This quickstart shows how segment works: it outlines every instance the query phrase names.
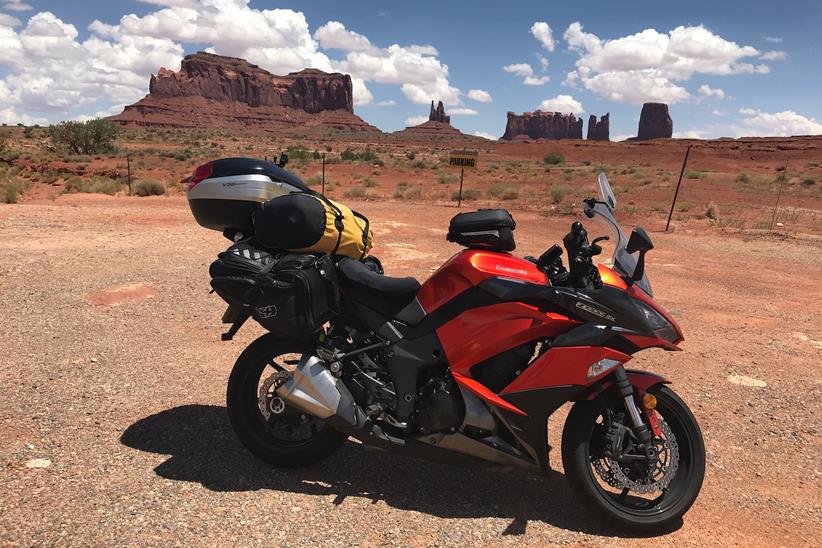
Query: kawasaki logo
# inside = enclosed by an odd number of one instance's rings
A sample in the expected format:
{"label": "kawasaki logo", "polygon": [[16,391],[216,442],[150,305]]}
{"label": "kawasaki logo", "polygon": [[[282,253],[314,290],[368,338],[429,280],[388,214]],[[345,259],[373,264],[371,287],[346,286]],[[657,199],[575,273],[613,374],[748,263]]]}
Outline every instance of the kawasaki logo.
{"label": "kawasaki logo", "polygon": [[529,273],[526,270],[507,267],[500,265],[495,265],[495,270],[499,271],[513,274],[526,275]]}

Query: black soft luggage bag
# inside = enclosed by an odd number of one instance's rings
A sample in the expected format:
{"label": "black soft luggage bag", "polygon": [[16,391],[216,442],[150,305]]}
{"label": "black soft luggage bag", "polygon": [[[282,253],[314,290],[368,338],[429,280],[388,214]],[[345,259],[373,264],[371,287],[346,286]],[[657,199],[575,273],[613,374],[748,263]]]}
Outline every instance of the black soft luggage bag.
{"label": "black soft luggage bag", "polygon": [[322,256],[286,253],[273,254],[259,249],[247,240],[230,247],[227,251],[220,253],[210,267],[211,285],[215,292],[235,309],[240,317],[252,317],[264,327],[280,338],[292,340],[306,340],[330,318],[338,308],[339,297],[335,266],[329,255]]}
{"label": "black soft luggage bag", "polygon": [[512,251],[516,248],[513,233],[516,225],[510,213],[504,209],[482,209],[473,212],[459,213],[452,218],[446,240],[474,249],[486,249],[496,251]]}

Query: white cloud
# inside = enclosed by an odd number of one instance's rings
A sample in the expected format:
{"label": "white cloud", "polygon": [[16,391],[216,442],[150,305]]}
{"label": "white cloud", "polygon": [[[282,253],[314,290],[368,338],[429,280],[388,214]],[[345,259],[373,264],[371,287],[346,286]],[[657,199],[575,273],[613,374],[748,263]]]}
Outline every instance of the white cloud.
{"label": "white cloud", "polygon": [[448,111],[449,115],[459,116],[464,115],[476,115],[479,113],[475,110],[470,108],[465,108],[459,107],[461,108],[453,108]]}
{"label": "white cloud", "polygon": [[494,136],[488,133],[480,131],[474,131],[472,134],[475,136],[481,137],[490,140],[497,140],[497,137]]}
{"label": "white cloud", "polygon": [[428,116],[413,116],[405,119],[405,125],[408,127],[419,125],[429,120]]}
{"label": "white cloud", "polygon": [[726,95],[723,89],[717,88],[711,88],[710,86],[703,84],[698,89],[699,94],[704,97],[719,99],[725,99]]}
{"label": "white cloud", "polygon": [[548,59],[543,55],[538,53],[539,54],[536,54],[541,66],[542,70],[546,70],[549,66],[550,63]]}
{"label": "white cloud", "polygon": [[716,108],[712,110],[711,113],[716,116],[727,116],[728,114],[728,112],[720,109],[716,109]]}
{"label": "white cloud", "polygon": [[773,37],[768,36],[764,37],[764,39],[769,42],[774,43],[781,43],[783,42],[783,38],[779,37]]}
{"label": "white cloud", "polygon": [[790,110],[773,113],[764,112],[758,109],[748,108],[742,108],[739,112],[743,117],[740,121],[743,126],[735,128],[738,136],[782,136],[805,135],[822,135],[822,124],[811,118],[806,117]]}
{"label": "white cloud", "polygon": [[764,53],[758,57],[762,60],[770,61],[783,60],[787,59],[787,52],[780,50],[772,50]]}
{"label": "white cloud", "polygon": [[362,106],[370,104],[373,99],[373,95],[367,87],[364,81],[360,78],[352,77],[352,86],[353,102],[355,106]]}
{"label": "white cloud", "polygon": [[688,131],[677,132],[673,132],[672,138],[683,139],[705,139],[704,132],[700,130],[686,130]]}
{"label": "white cloud", "polygon": [[619,134],[612,137],[611,140],[614,142],[624,141],[625,140],[634,137],[634,135],[623,134]]}
{"label": "white cloud", "polygon": [[21,25],[21,21],[13,16],[2,13],[0,13],[0,27],[16,27]]}
{"label": "white cloud", "polygon": [[530,64],[524,63],[518,63],[514,64],[510,64],[501,68],[503,71],[520,76],[529,76],[533,75],[533,69]]}
{"label": "white cloud", "polygon": [[328,49],[341,49],[351,51],[364,51],[374,53],[380,50],[372,45],[368,38],[358,33],[346,29],[342,23],[335,21],[330,21],[318,28],[314,34],[314,39],[318,41],[323,48]]}
{"label": "white cloud", "polygon": [[678,102],[690,98],[688,92],[676,82],[688,80],[695,74],[725,75],[751,73],[766,73],[769,69],[767,65],[755,65],[745,60],[761,54],[753,46],[741,46],[734,42],[726,40],[702,26],[680,26],[666,33],[649,28],[635,34],[605,41],[593,34],[585,32],[578,21],[568,26],[563,36],[571,50],[578,54],[577,69],[567,75],[565,83],[572,86],[579,81],[588,89],[613,101],[639,104],[647,101]]}
{"label": "white cloud", "polygon": [[10,108],[0,108],[0,123],[12,125],[14,124],[21,123],[25,125],[32,125],[36,124],[43,125],[48,125],[48,120],[41,117],[32,117],[26,114],[18,113]]}
{"label": "white cloud", "polygon": [[543,48],[550,52],[553,52],[555,48],[555,42],[551,27],[545,22],[535,22],[530,29],[531,34],[541,43]]}
{"label": "white cloud", "polygon": [[20,0],[3,0],[3,8],[12,11],[20,12],[33,10],[33,6],[30,5]]}
{"label": "white cloud", "polygon": [[529,76],[524,78],[523,83],[525,85],[534,86],[538,86],[543,85],[550,80],[550,76],[545,76],[537,77]]}
{"label": "white cloud", "polygon": [[488,103],[492,102],[492,96],[487,91],[480,89],[470,89],[467,95],[469,99],[479,102],[484,103]]}
{"label": "white cloud", "polygon": [[392,100],[384,100],[376,103],[377,106],[394,106],[396,105],[396,101]]}
{"label": "white cloud", "polygon": [[532,86],[537,85],[542,85],[550,80],[549,76],[536,77],[530,64],[526,63],[515,63],[502,67],[503,71],[523,77],[523,84]]}
{"label": "white cloud", "polygon": [[555,112],[580,114],[585,112],[582,104],[569,95],[564,95],[560,94],[553,98],[544,100],[539,104],[538,109],[547,112]]}

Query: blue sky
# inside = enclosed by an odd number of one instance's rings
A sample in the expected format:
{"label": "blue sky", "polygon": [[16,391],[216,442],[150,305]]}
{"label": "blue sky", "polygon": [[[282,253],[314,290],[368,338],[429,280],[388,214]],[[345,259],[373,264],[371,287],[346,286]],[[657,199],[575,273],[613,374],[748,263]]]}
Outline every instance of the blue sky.
{"label": "blue sky", "polygon": [[676,135],[702,137],[822,133],[822,73],[818,59],[822,49],[822,2],[748,2],[742,7],[731,2],[485,2],[284,2],[229,0],[62,1],[0,0],[0,121],[42,122],[111,113],[146,94],[149,75],[163,65],[175,69],[181,55],[210,47],[218,53],[244,56],[277,74],[307,66],[352,73],[355,78],[355,112],[384,131],[398,130],[417,117],[427,115],[427,99],[445,99],[454,125],[466,132],[499,137],[504,131],[506,112],[554,109],[583,111],[583,115],[611,113],[611,137],[634,135],[642,100],[669,101]]}

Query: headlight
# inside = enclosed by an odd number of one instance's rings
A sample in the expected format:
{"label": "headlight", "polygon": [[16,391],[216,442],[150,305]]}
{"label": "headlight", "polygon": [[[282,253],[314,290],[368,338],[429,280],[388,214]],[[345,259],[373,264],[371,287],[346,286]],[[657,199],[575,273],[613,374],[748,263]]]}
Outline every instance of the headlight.
{"label": "headlight", "polygon": [[637,301],[635,302],[644,316],[651,330],[659,337],[669,342],[674,343],[681,338],[675,327],[658,312],[644,303]]}

